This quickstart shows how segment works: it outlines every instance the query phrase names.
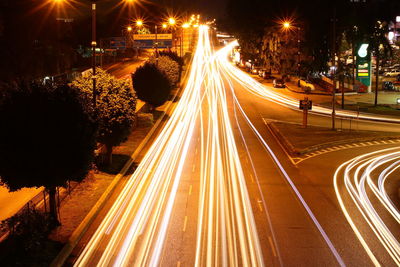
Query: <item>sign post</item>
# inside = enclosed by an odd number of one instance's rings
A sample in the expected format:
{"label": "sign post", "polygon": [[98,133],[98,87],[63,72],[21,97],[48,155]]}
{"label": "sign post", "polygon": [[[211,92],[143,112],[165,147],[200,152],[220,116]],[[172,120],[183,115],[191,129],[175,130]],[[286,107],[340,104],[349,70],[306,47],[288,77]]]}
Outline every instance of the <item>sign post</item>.
{"label": "sign post", "polygon": [[308,110],[312,110],[312,101],[307,98],[309,97],[305,97],[304,100],[300,100],[299,102],[299,106],[300,110],[303,110],[303,121],[302,128],[307,128],[308,112]]}

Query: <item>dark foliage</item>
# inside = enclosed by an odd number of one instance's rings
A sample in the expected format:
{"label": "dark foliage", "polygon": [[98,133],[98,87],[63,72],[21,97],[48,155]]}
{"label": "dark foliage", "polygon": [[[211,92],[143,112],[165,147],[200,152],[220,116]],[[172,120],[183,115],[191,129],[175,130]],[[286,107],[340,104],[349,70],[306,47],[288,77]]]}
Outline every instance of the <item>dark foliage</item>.
{"label": "dark foliage", "polygon": [[95,144],[96,126],[84,110],[84,106],[78,93],[67,85],[56,87],[43,85],[35,83],[4,84],[1,89],[7,91],[1,103],[0,110],[0,124],[3,128],[0,132],[0,176],[9,189],[13,191],[25,187],[37,187],[44,186],[48,188],[60,186],[64,186],[67,180],[73,180],[80,181],[85,177],[92,163]]}
{"label": "dark foliage", "polygon": [[181,70],[184,63],[184,62],[183,58],[178,56],[176,52],[170,51],[162,51],[158,53],[160,54],[158,55],[163,56],[167,56],[171,59],[175,61],[175,62],[179,64]]}
{"label": "dark foliage", "polygon": [[3,266],[42,266],[49,265],[55,254],[61,248],[62,244],[48,240],[47,237],[54,226],[53,222],[47,213],[46,214],[32,208],[27,208],[20,213],[10,218],[2,223],[10,233],[7,239],[0,244],[0,260]]}
{"label": "dark foliage", "polygon": [[308,63],[311,70],[325,70],[327,61],[331,58],[333,43],[333,17],[336,16],[336,44],[340,39],[340,33],[348,31],[357,26],[359,36],[356,41],[367,41],[372,33],[375,24],[377,20],[386,21],[395,19],[396,12],[400,7],[400,1],[396,0],[381,0],[353,1],[347,0],[325,1],[318,1],[308,0],[300,1],[296,0],[274,1],[255,0],[248,4],[248,2],[241,0],[229,0],[227,7],[227,17],[222,21],[224,29],[234,34],[238,38],[242,49],[242,53],[245,59],[254,59],[259,57],[261,45],[260,41],[266,29],[275,31],[279,31],[281,21],[289,19],[296,26],[301,26],[304,37],[301,46],[302,53],[308,55],[312,59]]}
{"label": "dark foliage", "polygon": [[161,106],[168,98],[171,92],[172,87],[168,79],[165,74],[158,69],[155,64],[147,63],[137,69],[135,73],[132,74],[132,78],[133,86],[136,92],[139,99],[150,104],[155,107]]}

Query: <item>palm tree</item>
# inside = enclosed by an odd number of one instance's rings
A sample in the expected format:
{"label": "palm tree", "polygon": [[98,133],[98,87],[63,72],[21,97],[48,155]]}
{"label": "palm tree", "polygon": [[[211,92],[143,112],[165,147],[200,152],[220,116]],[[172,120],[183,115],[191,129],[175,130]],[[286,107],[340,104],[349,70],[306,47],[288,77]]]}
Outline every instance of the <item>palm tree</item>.
{"label": "palm tree", "polygon": [[379,73],[380,63],[381,59],[386,59],[392,57],[392,49],[387,38],[388,28],[387,23],[382,23],[381,21],[377,21],[374,27],[374,30],[370,37],[370,49],[374,54],[376,58],[376,75],[375,94],[375,98],[374,105],[377,106],[378,96],[379,77]]}

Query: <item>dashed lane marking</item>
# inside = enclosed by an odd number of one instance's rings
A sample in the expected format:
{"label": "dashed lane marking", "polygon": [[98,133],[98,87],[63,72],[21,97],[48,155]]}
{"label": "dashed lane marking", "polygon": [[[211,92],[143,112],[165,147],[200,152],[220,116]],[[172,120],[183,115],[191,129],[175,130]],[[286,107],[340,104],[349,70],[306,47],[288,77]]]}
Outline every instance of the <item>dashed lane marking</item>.
{"label": "dashed lane marking", "polygon": [[182,231],[185,232],[186,231],[187,221],[187,216],[185,216],[184,221],[183,227]]}
{"label": "dashed lane marking", "polygon": [[271,236],[268,236],[268,239],[272,250],[272,254],[273,252],[274,257],[277,257],[277,255],[275,247],[272,240]]}
{"label": "dashed lane marking", "polygon": [[326,148],[311,152],[299,157],[291,158],[294,163],[297,164],[303,161],[311,158],[316,156],[331,152],[360,147],[372,146],[373,145],[378,145],[393,144],[400,143],[400,139],[390,139],[392,140],[373,141],[353,143],[351,144],[337,145],[332,147]]}

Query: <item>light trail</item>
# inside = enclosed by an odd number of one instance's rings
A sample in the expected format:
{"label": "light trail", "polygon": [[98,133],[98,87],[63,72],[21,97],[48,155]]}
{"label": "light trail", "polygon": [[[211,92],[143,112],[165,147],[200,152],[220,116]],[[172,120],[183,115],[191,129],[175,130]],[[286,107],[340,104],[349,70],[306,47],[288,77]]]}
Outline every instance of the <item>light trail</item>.
{"label": "light trail", "polygon": [[[395,147],[364,154],[345,162],[335,172],[334,179],[335,191],[343,212],[345,216],[373,263],[377,266],[381,265],[371,248],[371,244],[368,244],[361,228],[362,224],[352,216],[351,207],[355,206],[362,216],[369,227],[392,259],[396,265],[400,265],[400,243],[387,224],[388,217],[393,219],[392,224],[398,225],[400,222],[400,215],[399,211],[390,198],[385,188],[385,184],[388,179],[395,179],[398,172],[396,173],[400,165],[400,147]],[[353,205],[346,204],[344,198],[349,194]],[[339,183],[344,183],[346,190],[342,189]]]}
{"label": "light trail", "polygon": [[[219,60],[225,71],[228,75],[251,93],[258,97],[292,109],[298,111],[299,100],[278,93],[272,90],[268,87],[258,82],[249,75],[232,64],[228,58],[228,53],[234,46],[238,45],[237,41],[233,41],[227,46],[225,52],[226,56],[220,57]],[[396,118],[388,117],[365,113],[359,113],[351,111],[336,109],[336,116],[346,118],[352,118],[385,122],[400,123],[400,119]],[[313,110],[308,112],[325,116],[331,116],[332,110],[329,108],[313,104]]]}
{"label": "light trail", "polygon": [[[239,102],[235,94],[234,88],[231,82],[230,83],[230,78],[234,78],[237,82],[237,79],[233,77],[229,69],[233,66],[227,60],[229,51],[230,51],[235,43],[231,43],[231,44],[220,50],[218,52],[216,56],[217,57],[217,61],[220,66],[224,71],[226,77],[230,84],[230,89],[233,95],[235,103],[249,126],[257,137],[260,142],[268,153],[293,191],[311,219],[323,238],[325,242],[334,256],[336,260],[340,266],[346,266],[343,260],[339,254],[328,236],[321,225],[308,205],[297,188],[292,179],[291,179],[273,151],[258,131],[246,114]],[[251,87],[251,84],[247,84],[244,80],[241,84],[246,87]],[[254,82],[259,83],[254,80]]]}
{"label": "light trail", "polygon": [[[163,253],[174,253],[163,248],[178,189],[194,133],[198,131],[201,137],[200,150],[200,191],[196,240],[191,248],[187,248],[189,253],[195,253],[195,266],[264,266],[263,258],[252,209],[228,113],[225,90],[211,49],[207,26],[199,27],[199,38],[187,85],[173,114],[131,177],[77,260],[74,266],[158,266]],[[201,129],[195,126],[201,124]]]}

